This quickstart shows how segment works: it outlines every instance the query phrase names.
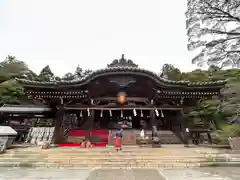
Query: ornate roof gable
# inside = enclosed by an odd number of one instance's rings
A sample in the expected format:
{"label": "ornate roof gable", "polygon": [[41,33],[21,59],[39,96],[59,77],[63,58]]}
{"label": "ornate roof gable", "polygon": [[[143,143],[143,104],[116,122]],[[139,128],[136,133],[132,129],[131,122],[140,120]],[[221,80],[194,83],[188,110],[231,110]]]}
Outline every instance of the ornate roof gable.
{"label": "ornate roof gable", "polygon": [[127,67],[138,68],[138,65],[133,62],[132,60],[128,59],[129,60],[125,59],[124,55],[123,53],[121,59],[116,59],[112,61],[113,62],[107,65],[108,68],[119,67]]}

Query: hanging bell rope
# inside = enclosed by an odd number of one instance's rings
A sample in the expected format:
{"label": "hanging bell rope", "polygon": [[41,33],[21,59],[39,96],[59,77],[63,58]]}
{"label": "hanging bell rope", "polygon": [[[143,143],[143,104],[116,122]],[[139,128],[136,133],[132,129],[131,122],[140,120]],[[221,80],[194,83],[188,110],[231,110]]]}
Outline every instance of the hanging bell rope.
{"label": "hanging bell rope", "polygon": [[139,116],[143,117],[143,111],[141,109],[141,115]]}
{"label": "hanging bell rope", "polygon": [[155,113],[158,118],[159,114],[159,113],[157,109],[155,109]]}
{"label": "hanging bell rope", "polygon": [[137,115],[136,109],[133,109],[133,112],[134,116],[138,116]]}
{"label": "hanging bell rope", "polygon": [[88,116],[92,115],[90,114],[90,110],[91,109],[87,108]]}
{"label": "hanging bell rope", "polygon": [[109,113],[110,117],[112,117],[112,112],[110,108]]}
{"label": "hanging bell rope", "polygon": [[161,117],[164,118],[164,115],[162,109],[161,112]]}
{"label": "hanging bell rope", "polygon": [[78,116],[83,117],[83,114],[81,109],[80,114],[80,115]]}
{"label": "hanging bell rope", "polygon": [[103,110],[101,110],[100,117],[103,117]]}
{"label": "hanging bell rope", "polygon": [[121,119],[123,116],[123,111],[121,109]]}

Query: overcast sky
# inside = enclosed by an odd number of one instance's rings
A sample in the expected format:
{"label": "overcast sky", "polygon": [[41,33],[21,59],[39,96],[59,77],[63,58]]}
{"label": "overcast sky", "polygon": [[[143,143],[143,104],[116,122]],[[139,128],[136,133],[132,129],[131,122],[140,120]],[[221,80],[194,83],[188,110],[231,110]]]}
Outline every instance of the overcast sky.
{"label": "overcast sky", "polygon": [[126,58],[131,59],[141,67],[158,73],[163,63],[171,63],[185,71],[192,70],[195,66],[191,65],[191,59],[195,53],[187,51],[187,39],[185,27],[185,22],[186,0],[165,1],[157,0],[61,0],[0,0],[0,60],[4,60],[8,54],[16,56],[18,59],[26,62],[33,71],[38,72],[46,65],[50,65],[54,73],[61,76],[70,71],[73,72],[78,64],[85,69],[89,68],[93,70],[106,67],[108,63],[124,54]]}

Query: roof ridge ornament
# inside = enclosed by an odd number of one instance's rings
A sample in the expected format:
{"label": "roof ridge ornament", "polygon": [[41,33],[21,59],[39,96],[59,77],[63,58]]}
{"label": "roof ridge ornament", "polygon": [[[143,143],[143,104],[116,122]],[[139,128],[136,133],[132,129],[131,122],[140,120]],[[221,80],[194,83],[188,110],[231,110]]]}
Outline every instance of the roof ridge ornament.
{"label": "roof ridge ornament", "polygon": [[116,59],[111,62],[113,63],[108,64],[107,67],[109,68],[124,67],[138,68],[138,65],[133,62],[132,60],[128,59],[125,58],[123,53],[120,59]]}
{"label": "roof ridge ornament", "polygon": [[124,58],[124,54],[122,54],[121,60],[122,60],[126,59]]}

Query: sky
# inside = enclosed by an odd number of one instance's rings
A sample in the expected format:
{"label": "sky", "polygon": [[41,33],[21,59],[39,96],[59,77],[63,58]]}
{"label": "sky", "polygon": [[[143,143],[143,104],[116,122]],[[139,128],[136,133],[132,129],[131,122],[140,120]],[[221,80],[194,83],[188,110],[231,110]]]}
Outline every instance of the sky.
{"label": "sky", "polygon": [[0,60],[4,60],[7,55],[14,55],[20,60],[24,61],[28,64],[29,68],[38,73],[44,66],[49,65],[56,75],[61,76],[68,72],[73,72],[78,65],[84,69],[92,69],[94,70],[104,68],[115,59],[119,59],[123,53],[126,58],[132,60],[142,68],[159,73],[163,64],[168,63],[172,64],[184,71],[192,70],[196,67],[190,63],[196,53],[187,51],[187,39],[185,27],[185,22],[186,0],[171,1],[149,0],[123,0],[119,1],[113,0],[0,0]]}

